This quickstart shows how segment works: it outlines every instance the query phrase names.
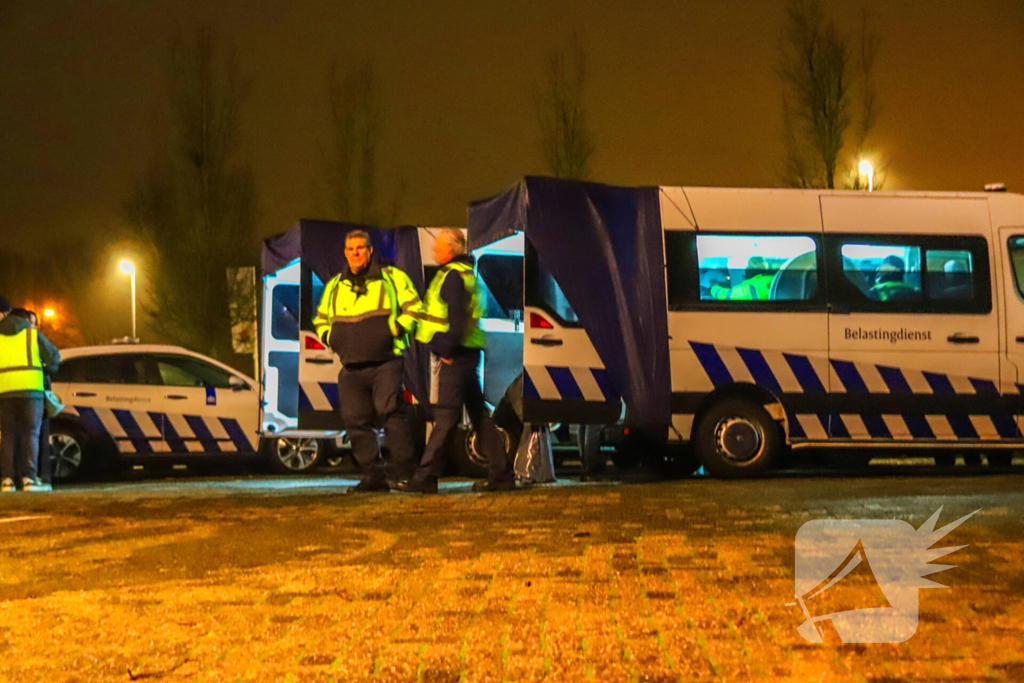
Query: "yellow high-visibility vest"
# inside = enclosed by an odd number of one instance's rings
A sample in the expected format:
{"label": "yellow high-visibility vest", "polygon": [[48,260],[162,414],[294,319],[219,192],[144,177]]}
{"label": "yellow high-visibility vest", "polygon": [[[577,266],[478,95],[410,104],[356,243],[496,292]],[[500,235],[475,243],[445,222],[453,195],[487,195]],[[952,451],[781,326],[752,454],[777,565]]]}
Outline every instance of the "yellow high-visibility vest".
{"label": "yellow high-visibility vest", "polygon": [[445,333],[451,328],[448,316],[448,307],[439,294],[449,273],[453,271],[463,278],[466,291],[470,294],[469,311],[469,320],[460,342],[461,345],[470,348],[485,348],[484,334],[479,322],[483,315],[483,297],[472,266],[463,262],[450,262],[439,270],[428,288],[424,303],[424,314],[420,316],[415,338],[422,343],[429,343],[437,333]]}
{"label": "yellow high-visibility vest", "polygon": [[27,328],[12,336],[0,335],[0,394],[23,391],[43,391],[45,387],[37,329]]}

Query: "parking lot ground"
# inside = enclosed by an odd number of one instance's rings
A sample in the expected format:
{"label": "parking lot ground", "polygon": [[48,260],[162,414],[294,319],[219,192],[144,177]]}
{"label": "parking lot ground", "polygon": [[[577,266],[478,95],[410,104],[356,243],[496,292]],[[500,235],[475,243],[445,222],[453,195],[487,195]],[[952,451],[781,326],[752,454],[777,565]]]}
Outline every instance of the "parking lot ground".
{"label": "parking lot ground", "polygon": [[[440,496],[344,495],[345,478],[197,478],[88,484],[47,494],[7,494],[0,499],[0,681],[43,681],[856,681],[860,682],[1024,680],[1024,476],[1020,474],[956,474],[898,469],[861,477],[783,476],[767,480],[731,482],[700,479],[671,482],[581,484],[575,480],[508,494],[472,494],[466,481],[447,482]],[[806,643],[796,630],[805,617],[794,602],[794,538],[802,523],[819,518],[904,519],[917,528],[942,505],[940,525],[982,509],[938,545],[968,545],[944,560],[955,567],[932,577],[950,587],[921,589],[918,633],[901,644],[827,645]]]}

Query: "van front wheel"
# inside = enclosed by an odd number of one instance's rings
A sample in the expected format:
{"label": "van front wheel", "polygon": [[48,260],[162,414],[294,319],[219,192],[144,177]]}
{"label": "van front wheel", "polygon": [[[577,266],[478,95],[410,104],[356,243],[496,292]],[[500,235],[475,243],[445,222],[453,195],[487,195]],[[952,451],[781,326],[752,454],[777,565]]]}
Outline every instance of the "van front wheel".
{"label": "van front wheel", "polygon": [[762,405],[745,398],[727,398],[714,405],[703,415],[698,426],[694,445],[699,458],[709,472],[717,478],[738,478],[758,476],[769,468],[777,456],[781,445],[780,429]]}

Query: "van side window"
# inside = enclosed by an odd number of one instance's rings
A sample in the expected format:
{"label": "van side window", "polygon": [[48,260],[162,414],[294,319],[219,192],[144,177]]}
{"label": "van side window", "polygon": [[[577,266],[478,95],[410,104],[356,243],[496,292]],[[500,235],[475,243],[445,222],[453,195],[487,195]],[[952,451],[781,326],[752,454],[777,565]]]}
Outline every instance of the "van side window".
{"label": "van side window", "polygon": [[693,304],[703,307],[778,309],[811,302],[818,297],[818,242],[810,235],[697,234],[669,230],[665,235],[670,310],[679,310]]}
{"label": "van side window", "polygon": [[858,235],[826,235],[827,248],[831,273],[829,295],[830,304],[848,312],[908,313],[986,313],[991,311],[991,291],[987,243],[983,237],[939,235]]}
{"label": "van side window", "polygon": [[527,242],[525,257],[525,301],[527,305],[540,307],[548,313],[555,317],[560,324],[566,327],[581,327],[578,317],[560,287],[551,274],[540,266],[535,249]]}
{"label": "van side window", "polygon": [[484,254],[477,260],[477,271],[484,298],[485,318],[500,319],[522,319],[523,303],[523,257],[518,255],[498,254]]}
{"label": "van side window", "polygon": [[1024,236],[1015,236],[1009,238],[1007,246],[1014,275],[1014,279],[1018,293],[1022,297],[1024,297]]}
{"label": "van side window", "polygon": [[921,260],[919,248],[905,245],[882,245],[859,243],[842,244],[841,251],[844,278],[858,288],[867,300],[886,302],[909,301],[923,301],[923,294],[921,283]]}

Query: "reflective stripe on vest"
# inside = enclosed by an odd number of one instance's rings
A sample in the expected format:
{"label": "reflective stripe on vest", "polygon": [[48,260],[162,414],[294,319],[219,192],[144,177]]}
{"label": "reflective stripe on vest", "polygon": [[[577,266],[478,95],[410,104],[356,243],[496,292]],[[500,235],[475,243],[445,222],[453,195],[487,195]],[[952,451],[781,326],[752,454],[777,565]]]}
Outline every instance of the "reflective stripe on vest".
{"label": "reflective stripe on vest", "polygon": [[420,315],[415,339],[423,343],[429,343],[437,333],[447,333],[450,328],[447,305],[439,295],[449,272],[456,271],[463,279],[465,288],[470,297],[468,304],[469,320],[459,344],[469,348],[484,348],[484,334],[479,322],[483,314],[482,303],[482,296],[472,265],[460,262],[449,263],[439,271],[431,283],[426,293],[424,313]]}
{"label": "reflective stripe on vest", "polygon": [[334,288],[329,309],[329,323],[355,323],[375,317],[388,316],[389,328],[394,339],[394,351],[397,356],[407,347],[406,334],[399,326],[397,320],[399,314],[398,299],[395,285],[388,268],[382,268],[382,279],[368,281],[366,294],[356,295],[352,290],[350,281],[343,279],[339,280]]}
{"label": "reflective stripe on vest", "polygon": [[44,382],[37,330],[28,328],[12,336],[0,335],[0,394],[21,391],[44,391]]}

